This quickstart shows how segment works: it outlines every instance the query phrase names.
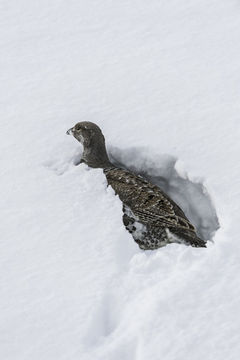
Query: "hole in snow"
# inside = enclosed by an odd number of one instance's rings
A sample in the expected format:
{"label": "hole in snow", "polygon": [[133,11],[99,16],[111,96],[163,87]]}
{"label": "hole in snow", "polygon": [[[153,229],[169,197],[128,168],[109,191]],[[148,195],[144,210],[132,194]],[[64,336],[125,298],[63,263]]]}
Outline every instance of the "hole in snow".
{"label": "hole in snow", "polygon": [[[199,236],[205,240],[211,240],[219,227],[219,223],[214,205],[208,192],[201,179],[192,182],[188,177],[177,158],[170,155],[152,154],[148,149],[140,148],[119,149],[111,146],[108,151],[111,162],[120,167],[128,169],[144,177],[153,183],[157,185],[179,205],[196,228]],[[77,165],[80,163],[81,153],[78,149],[71,158],[70,164]],[[63,170],[58,167],[58,171]],[[63,161],[65,166],[67,163]]]}
{"label": "hole in snow", "polygon": [[187,175],[181,168],[180,164],[175,157],[168,155],[151,155],[147,149],[132,148],[125,150],[114,148],[109,148],[109,154],[110,160],[117,166],[126,168],[144,177],[153,183],[157,185],[177,203],[182,209],[191,222],[195,225],[198,235],[205,240],[212,240],[215,233],[219,228],[219,224],[216,211],[206,188],[200,180],[194,182],[188,179]]}

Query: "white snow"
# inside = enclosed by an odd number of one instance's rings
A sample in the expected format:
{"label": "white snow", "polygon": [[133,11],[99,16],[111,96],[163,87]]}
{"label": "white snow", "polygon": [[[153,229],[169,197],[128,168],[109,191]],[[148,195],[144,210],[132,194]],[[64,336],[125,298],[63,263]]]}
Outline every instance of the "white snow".
{"label": "white snow", "polygon": [[[84,1],[74,0],[10,1],[2,0],[0,6],[0,63],[1,135],[0,312],[0,358],[6,360],[76,360],[203,360],[238,360],[240,356],[240,298],[239,223],[240,185],[239,143],[240,135],[240,6],[236,0],[182,0]],[[75,139],[64,134],[76,121],[95,121],[103,130],[111,157],[163,187],[182,207],[204,237],[209,238],[207,250],[173,244],[155,251],[141,251],[122,225],[121,202],[107,186],[102,170],[90,169],[85,165],[75,166],[81,155],[81,148]]]}

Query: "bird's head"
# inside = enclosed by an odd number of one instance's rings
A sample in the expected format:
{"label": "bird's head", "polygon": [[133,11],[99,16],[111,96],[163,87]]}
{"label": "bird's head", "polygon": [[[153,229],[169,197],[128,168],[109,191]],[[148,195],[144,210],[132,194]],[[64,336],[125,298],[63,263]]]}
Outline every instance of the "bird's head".
{"label": "bird's head", "polygon": [[95,124],[91,122],[80,122],[66,132],[69,135],[73,135],[83,146],[83,152],[81,162],[85,162],[87,164],[91,167],[96,168],[104,168],[113,166],[109,160],[106,149],[105,144],[105,139],[102,133],[100,128]]}
{"label": "bird's head", "polygon": [[88,147],[93,146],[95,142],[104,142],[104,137],[102,133],[100,128],[95,124],[91,122],[79,122],[73,127],[69,129],[65,134],[72,135],[85,147]]}

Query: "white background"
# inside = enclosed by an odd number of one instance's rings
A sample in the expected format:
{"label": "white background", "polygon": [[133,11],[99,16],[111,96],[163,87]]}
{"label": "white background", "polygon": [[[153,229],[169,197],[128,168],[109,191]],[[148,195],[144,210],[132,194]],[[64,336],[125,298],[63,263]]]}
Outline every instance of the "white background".
{"label": "white background", "polygon": [[[117,1],[107,0],[40,0],[0,1],[0,114],[1,178],[0,267],[0,358],[6,360],[76,360],[189,360],[238,360],[240,355],[240,281],[240,243],[239,236],[240,172],[239,158],[240,146],[240,3],[235,0],[148,0]],[[207,249],[197,249],[174,244],[152,252],[142,252],[122,225],[121,203],[107,184],[101,170],[74,165],[81,154],[81,148],[75,139],[65,135],[66,130],[77,122],[85,120],[96,122],[103,130],[111,155],[137,171],[145,172],[155,180],[160,177],[176,199],[199,228],[213,234]],[[217,221],[220,227],[216,234]]]}

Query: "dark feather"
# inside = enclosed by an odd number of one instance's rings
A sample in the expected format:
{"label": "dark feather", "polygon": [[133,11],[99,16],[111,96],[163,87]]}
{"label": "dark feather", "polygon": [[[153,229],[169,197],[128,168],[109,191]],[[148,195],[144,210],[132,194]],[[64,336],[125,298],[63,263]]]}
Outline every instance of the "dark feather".
{"label": "dark feather", "polygon": [[148,249],[152,249],[157,248],[172,242],[182,242],[194,246],[201,247],[205,247],[205,242],[197,237],[195,229],[179,206],[172,200],[158,187],[150,183],[146,180],[126,170],[118,168],[108,168],[104,170],[108,183],[113,189],[123,203],[123,210],[124,214],[123,219],[124,224],[128,231],[131,232],[135,240],[141,248]]}

